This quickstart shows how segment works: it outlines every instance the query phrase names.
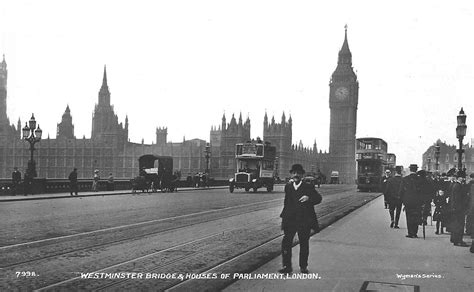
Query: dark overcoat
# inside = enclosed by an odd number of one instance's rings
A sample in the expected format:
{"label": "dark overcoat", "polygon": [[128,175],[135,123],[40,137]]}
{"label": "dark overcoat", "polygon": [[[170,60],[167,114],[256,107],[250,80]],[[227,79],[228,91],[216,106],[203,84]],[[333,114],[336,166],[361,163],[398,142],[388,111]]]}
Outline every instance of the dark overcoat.
{"label": "dark overcoat", "polygon": [[[319,204],[322,200],[321,196],[311,184],[303,182],[297,190],[294,189],[293,183],[286,184],[285,189],[284,207],[280,215],[282,219],[282,229],[290,228],[294,228],[298,229],[303,228],[309,228],[317,232],[319,231],[319,226],[316,213],[314,209],[314,205]],[[305,202],[300,202],[299,199],[306,194],[310,199]]]}
{"label": "dark overcoat", "polygon": [[393,204],[397,205],[401,203],[400,193],[400,189],[402,180],[402,177],[398,175],[395,176],[390,178],[387,182],[386,188],[385,190],[387,202],[392,205]]}
{"label": "dark overcoat", "polygon": [[409,175],[404,177],[403,177],[400,189],[400,197],[404,205],[408,208],[416,208],[420,207],[423,203],[423,196],[421,192],[418,176],[413,173]]}

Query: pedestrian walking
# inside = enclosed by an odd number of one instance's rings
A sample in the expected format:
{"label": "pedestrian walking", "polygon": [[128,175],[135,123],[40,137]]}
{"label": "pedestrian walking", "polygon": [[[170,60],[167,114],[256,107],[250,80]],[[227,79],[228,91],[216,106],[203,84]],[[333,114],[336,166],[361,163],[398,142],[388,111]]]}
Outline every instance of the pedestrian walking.
{"label": "pedestrian walking", "polygon": [[99,170],[97,168],[94,172],[93,180],[92,185],[92,191],[97,192],[98,190],[98,186],[100,178],[99,174]]}
{"label": "pedestrian walking", "polygon": [[449,198],[448,208],[450,217],[449,222],[451,235],[449,240],[456,246],[468,246],[463,240],[463,235],[465,224],[465,217],[468,210],[468,199],[467,186],[465,183],[465,172],[461,170],[458,170],[455,176],[457,180],[452,184],[451,191]]}
{"label": "pedestrian walking", "polygon": [[427,177],[427,172],[424,170],[419,170],[417,173],[419,180],[419,186],[422,199],[422,220],[421,225],[422,223],[425,227],[427,224],[427,218],[432,215],[431,214],[431,203],[434,197],[434,185],[431,179]]}
{"label": "pedestrian walking", "polygon": [[293,238],[297,232],[300,245],[299,261],[300,271],[303,273],[308,273],[309,241],[311,230],[319,232],[319,226],[316,213],[314,209],[314,205],[319,204],[322,199],[321,195],[316,191],[315,187],[310,184],[303,182],[302,178],[305,172],[301,164],[294,164],[290,171],[292,181],[285,185],[285,193],[284,206],[280,216],[282,219],[282,228],[284,235],[281,248],[283,268],[278,271],[281,273],[292,273],[292,252]]}
{"label": "pedestrian walking", "polygon": [[14,171],[12,173],[12,193],[15,197],[18,192],[21,182],[22,175],[21,174],[17,167],[14,167]]}
{"label": "pedestrian walking", "polygon": [[410,172],[408,176],[404,177],[400,188],[400,197],[405,208],[406,217],[408,233],[405,237],[412,238],[417,238],[418,226],[421,222],[422,218],[421,210],[423,199],[421,195],[419,183],[419,179],[416,173],[418,166],[415,164],[411,164],[409,167]]}
{"label": "pedestrian walking", "polygon": [[109,191],[113,191],[114,189],[114,178],[112,172],[110,172],[108,177],[107,180],[107,190]]}
{"label": "pedestrian walking", "polygon": [[471,207],[473,204],[473,198],[472,200],[474,193],[474,173],[470,173],[469,181],[467,185],[468,199],[468,206],[469,206],[466,217],[466,228],[465,234],[468,235],[472,235],[472,230],[474,223],[474,218],[471,213]]}
{"label": "pedestrian walking", "polygon": [[438,189],[433,200],[433,202],[435,205],[435,210],[433,216],[433,221],[436,221],[436,230],[435,234],[442,234],[444,233],[443,229],[445,226],[446,222],[446,218],[447,198],[445,193],[442,189]]}
{"label": "pedestrian walking", "polygon": [[400,196],[400,189],[402,181],[402,177],[401,175],[402,169],[400,166],[396,166],[395,175],[388,179],[385,191],[389,208],[389,213],[391,222],[390,224],[390,228],[394,228],[398,229],[399,228],[398,224],[402,208],[402,202]]}
{"label": "pedestrian walking", "polygon": [[387,169],[382,177],[381,182],[380,189],[383,194],[384,198],[384,205],[385,209],[387,209],[389,208],[387,195],[386,194],[386,186],[388,181],[390,177],[391,171]]}
{"label": "pedestrian walking", "polygon": [[469,183],[469,208],[468,215],[471,219],[470,220],[469,229],[471,237],[472,242],[471,243],[470,252],[474,254],[474,221],[473,223],[474,217],[474,173],[471,173],[470,176],[471,179]]}
{"label": "pedestrian walking", "polygon": [[73,194],[78,195],[78,191],[77,174],[77,168],[74,168],[72,172],[70,173],[68,178],[70,183],[70,195],[73,196]]}

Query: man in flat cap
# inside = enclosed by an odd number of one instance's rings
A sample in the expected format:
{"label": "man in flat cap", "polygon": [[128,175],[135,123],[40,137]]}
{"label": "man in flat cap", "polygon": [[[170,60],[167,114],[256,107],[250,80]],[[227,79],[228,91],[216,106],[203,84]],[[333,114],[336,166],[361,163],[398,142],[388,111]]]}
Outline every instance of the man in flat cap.
{"label": "man in flat cap", "polygon": [[421,222],[422,216],[421,212],[421,208],[423,201],[420,191],[419,179],[416,173],[418,168],[416,164],[411,164],[409,167],[409,175],[403,178],[400,188],[400,197],[405,207],[407,225],[408,233],[405,237],[412,238],[417,238],[418,226]]}
{"label": "man in flat cap", "polygon": [[290,170],[291,180],[285,187],[285,192],[284,207],[280,215],[282,219],[282,228],[284,235],[282,242],[282,256],[283,268],[278,271],[281,273],[292,273],[292,245],[295,234],[298,233],[298,237],[300,244],[299,264],[301,273],[308,273],[309,241],[311,229],[318,233],[319,227],[316,214],[314,209],[314,205],[319,204],[322,198],[313,185],[303,182],[302,178],[305,172],[301,164],[294,164]]}

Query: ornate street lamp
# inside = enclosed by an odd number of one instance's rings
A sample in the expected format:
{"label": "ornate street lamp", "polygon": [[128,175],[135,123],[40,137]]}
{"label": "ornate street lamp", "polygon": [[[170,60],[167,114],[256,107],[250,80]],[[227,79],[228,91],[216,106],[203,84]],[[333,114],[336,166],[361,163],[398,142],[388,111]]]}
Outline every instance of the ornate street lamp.
{"label": "ornate street lamp", "polygon": [[462,148],[462,143],[463,139],[466,134],[466,128],[467,128],[466,124],[466,120],[467,116],[465,114],[463,110],[463,108],[461,108],[461,109],[458,116],[457,117],[457,121],[456,134],[459,141],[458,158],[458,170],[462,170],[462,154],[464,151]]}
{"label": "ornate street lamp", "polygon": [[440,145],[437,143],[435,147],[435,161],[436,159],[435,170],[438,171],[439,169],[439,165],[440,149]]}
{"label": "ornate street lamp", "polygon": [[206,169],[205,171],[208,176],[210,173],[210,165],[209,165],[211,154],[211,149],[210,143],[207,143],[205,147],[205,151],[206,165]]}
{"label": "ornate street lamp", "polygon": [[27,170],[31,179],[37,176],[36,170],[36,166],[35,162],[33,158],[33,154],[35,149],[34,146],[37,142],[40,142],[42,135],[42,131],[39,126],[39,124],[37,128],[36,125],[36,121],[33,113],[29,121],[22,130],[23,134],[23,139],[30,143],[30,159],[28,162],[28,166]]}

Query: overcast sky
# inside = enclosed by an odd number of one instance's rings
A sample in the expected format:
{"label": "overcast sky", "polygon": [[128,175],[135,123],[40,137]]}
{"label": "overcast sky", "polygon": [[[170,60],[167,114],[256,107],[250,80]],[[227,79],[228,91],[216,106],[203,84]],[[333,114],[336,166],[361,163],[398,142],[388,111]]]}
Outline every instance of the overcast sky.
{"label": "overcast sky", "polygon": [[360,86],[358,112],[357,137],[375,136],[385,139],[400,164],[421,163],[421,154],[439,138],[451,144],[456,144],[456,116],[462,106],[467,114],[467,141],[471,139],[474,116],[474,89],[473,1],[257,1],[203,1],[36,1],[2,0],[0,7],[0,53],[5,54],[9,72],[7,110],[10,121],[16,124],[19,118],[24,122],[34,113],[46,136],[55,137],[56,128],[67,105],[71,108],[76,137],[90,137],[92,115],[102,81],[103,69],[106,64],[112,103],[120,122],[129,117],[129,138],[134,142],[154,143],[156,127],[168,127],[168,140],[175,142],[195,138],[209,140],[210,127],[219,125],[224,111],[229,122],[233,113],[250,117],[252,137],[262,136],[264,111],[280,122],[282,112],[293,117],[293,142],[311,146],[316,139],[319,150],[329,150],[329,79],[336,67],[338,53],[344,40],[344,26],[348,24],[348,40]]}

